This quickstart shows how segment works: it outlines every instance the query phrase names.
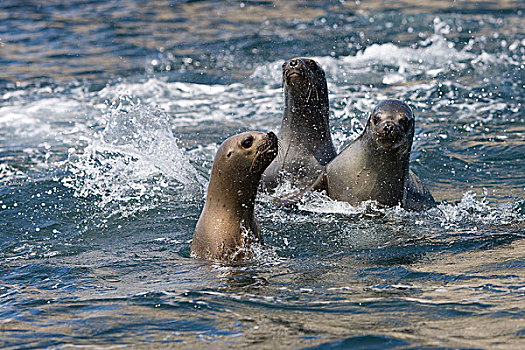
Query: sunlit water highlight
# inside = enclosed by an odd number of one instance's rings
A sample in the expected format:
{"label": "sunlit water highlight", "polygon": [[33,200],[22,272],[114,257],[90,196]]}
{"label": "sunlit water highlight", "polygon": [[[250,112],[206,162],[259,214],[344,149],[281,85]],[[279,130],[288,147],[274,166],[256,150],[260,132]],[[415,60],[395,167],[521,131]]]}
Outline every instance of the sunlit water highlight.
{"label": "sunlit water highlight", "polygon": [[[163,347],[227,347],[251,345],[255,347],[468,348],[519,348],[525,335],[524,191],[525,137],[523,102],[525,44],[523,14],[518,3],[504,1],[450,8],[427,4],[416,11],[407,1],[395,11],[382,10],[375,1],[364,4],[338,2],[296,7],[289,4],[202,2],[145,3],[124,2],[120,6],[98,1],[60,6],[45,2],[37,8],[8,1],[0,6],[0,59],[6,70],[0,81],[0,347],[5,348],[158,344]],[[360,133],[372,107],[385,98],[400,98],[413,105],[416,115],[416,133],[411,164],[441,204],[421,214],[366,203],[356,206],[330,200],[321,194],[310,195],[294,210],[275,206],[268,195],[261,195],[256,208],[267,247],[257,248],[255,260],[238,266],[209,265],[188,257],[192,233],[202,207],[212,161],[219,144],[228,136],[243,130],[278,130],[283,108],[280,67],[284,59],[302,55],[314,57],[326,70],[330,93],[331,127],[339,151]]]}

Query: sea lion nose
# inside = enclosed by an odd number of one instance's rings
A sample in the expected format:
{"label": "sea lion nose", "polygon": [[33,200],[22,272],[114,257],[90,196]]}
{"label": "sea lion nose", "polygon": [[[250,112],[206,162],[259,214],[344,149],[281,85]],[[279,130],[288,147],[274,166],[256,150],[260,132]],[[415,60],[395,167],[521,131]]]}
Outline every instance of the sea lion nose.
{"label": "sea lion nose", "polygon": [[383,126],[384,133],[385,132],[390,133],[394,131],[395,127],[395,124],[391,121],[386,121]]}
{"label": "sea lion nose", "polygon": [[294,60],[290,60],[289,65],[291,68],[295,68],[299,66],[300,62],[298,59],[292,59]]}
{"label": "sea lion nose", "polygon": [[267,137],[269,141],[273,143],[277,143],[278,141],[278,136],[277,138],[276,134],[271,131],[267,133]]}

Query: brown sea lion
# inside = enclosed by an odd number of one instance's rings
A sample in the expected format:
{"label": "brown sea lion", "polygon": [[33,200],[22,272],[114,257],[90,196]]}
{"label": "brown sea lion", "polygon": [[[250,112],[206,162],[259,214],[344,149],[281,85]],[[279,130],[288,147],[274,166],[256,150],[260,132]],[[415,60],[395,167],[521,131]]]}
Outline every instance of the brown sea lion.
{"label": "brown sea lion", "polygon": [[263,174],[262,182],[267,189],[272,189],[286,181],[296,188],[303,189],[310,185],[319,175],[325,166],[336,154],[330,133],[329,122],[329,106],[327,85],[324,71],[317,62],[311,59],[299,57],[287,61],[282,65],[285,106],[279,136],[280,144],[278,156]]}
{"label": "brown sea lion", "polygon": [[317,190],[325,190],[330,198],[355,204],[367,200],[374,200],[386,206],[394,206],[398,205],[411,210],[424,210],[436,205],[435,201],[429,191],[425,188],[416,174],[409,170],[409,158],[414,135],[414,116],[410,106],[398,100],[387,100],[377,105],[370,116],[362,134],[326,165],[325,169],[310,189]]}
{"label": "brown sea lion", "polygon": [[278,149],[278,143],[276,135],[272,132],[268,133],[253,131],[235,135],[225,140],[218,150],[213,163],[210,181],[208,187],[206,201],[195,229],[191,246],[191,256],[201,259],[232,261],[248,258],[250,253],[249,246],[253,243],[263,243],[259,227],[254,215],[254,207],[256,195],[262,173],[277,155]]}

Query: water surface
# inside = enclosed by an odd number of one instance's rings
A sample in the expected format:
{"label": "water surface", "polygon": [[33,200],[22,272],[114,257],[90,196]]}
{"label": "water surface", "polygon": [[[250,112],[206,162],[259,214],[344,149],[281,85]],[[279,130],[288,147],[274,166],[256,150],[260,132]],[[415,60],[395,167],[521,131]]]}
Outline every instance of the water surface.
{"label": "water surface", "polygon": [[[315,348],[519,348],[525,341],[525,180],[524,68],[525,46],[523,6],[519,1],[435,2],[398,1],[386,9],[381,1],[331,2],[115,1],[23,2],[7,0],[0,3],[0,246],[0,347],[5,348],[59,348],[71,346],[109,346]],[[247,130],[278,130],[283,108],[280,65],[294,56],[313,56],[326,70],[330,95],[332,135],[339,150],[358,135],[374,105],[387,98],[405,99],[416,111],[416,131],[411,164],[440,203],[438,207],[418,214],[398,208],[382,209],[370,202],[354,207],[314,194],[296,210],[276,208],[267,196],[260,196],[256,209],[266,243],[253,262],[234,266],[203,263],[189,258],[189,244],[202,206],[213,158],[220,143],[230,135]]]}

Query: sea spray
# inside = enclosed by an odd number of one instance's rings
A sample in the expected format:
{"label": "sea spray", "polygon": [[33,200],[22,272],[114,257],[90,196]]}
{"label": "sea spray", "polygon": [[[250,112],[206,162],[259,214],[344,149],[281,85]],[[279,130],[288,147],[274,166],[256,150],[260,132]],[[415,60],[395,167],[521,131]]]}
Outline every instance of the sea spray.
{"label": "sea spray", "polygon": [[118,213],[127,216],[139,211],[147,210],[157,207],[160,203],[175,200],[202,198],[203,182],[183,151],[177,144],[177,138],[172,134],[168,115],[160,110],[150,108],[131,98],[124,96],[107,105],[103,114],[105,125],[101,131],[95,133],[84,150],[78,154],[73,150],[68,157],[68,169],[71,175],[63,179],[64,185],[75,189],[75,196],[87,198],[94,196],[96,205],[103,209],[107,209],[110,216]]}

